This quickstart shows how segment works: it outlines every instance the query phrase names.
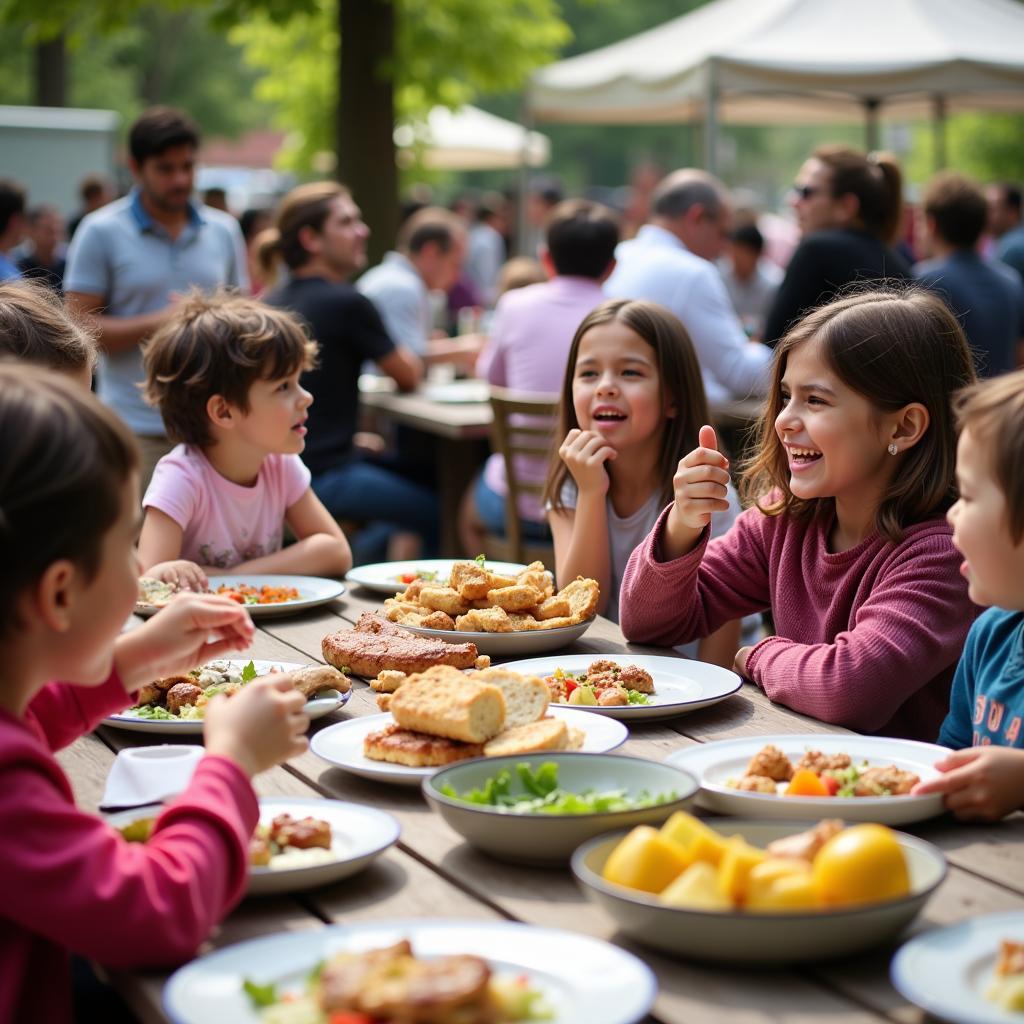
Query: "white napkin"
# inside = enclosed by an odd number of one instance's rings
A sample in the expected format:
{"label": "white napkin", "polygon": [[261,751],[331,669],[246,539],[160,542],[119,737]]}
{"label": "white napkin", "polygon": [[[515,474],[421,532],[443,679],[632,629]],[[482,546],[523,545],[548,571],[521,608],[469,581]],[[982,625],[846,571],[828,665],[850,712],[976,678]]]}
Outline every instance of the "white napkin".
{"label": "white napkin", "polygon": [[126,808],[160,802],[183,791],[189,782],[197,764],[204,754],[204,747],[196,745],[167,745],[126,748],[118,754],[111,769],[100,805],[101,809]]}

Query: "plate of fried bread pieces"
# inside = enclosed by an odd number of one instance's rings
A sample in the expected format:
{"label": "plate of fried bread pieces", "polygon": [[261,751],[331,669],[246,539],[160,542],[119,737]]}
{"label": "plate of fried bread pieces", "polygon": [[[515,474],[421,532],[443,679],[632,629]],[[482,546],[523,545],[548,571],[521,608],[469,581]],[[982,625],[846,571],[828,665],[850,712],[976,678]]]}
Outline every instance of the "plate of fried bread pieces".
{"label": "plate of fried bread pieces", "polygon": [[128,730],[169,735],[197,735],[202,733],[206,706],[213,697],[223,693],[229,696],[251,681],[265,675],[283,672],[291,673],[295,687],[307,697],[305,711],[311,719],[321,717],[343,706],[350,697],[351,682],[345,674],[331,666],[249,660],[226,659],[211,662],[188,673],[159,679],[142,687],[136,695],[137,703],[121,713],[107,717],[102,724]]}
{"label": "plate of fried bread pieces", "polygon": [[385,617],[421,636],[430,636],[450,642],[474,642],[482,653],[497,655],[537,653],[561,648],[579,638],[593,621],[600,595],[597,581],[579,577],[555,592],[552,574],[538,561],[514,576],[505,576],[479,561],[455,562],[447,580],[416,580],[383,604]]}
{"label": "plate of fried bread pieces", "polygon": [[312,739],[311,750],[329,763],[362,777],[398,784],[416,785],[442,766],[475,757],[525,755],[548,751],[608,752],[625,741],[629,731],[620,721],[550,704],[550,693],[543,680],[497,667],[467,672],[443,664],[405,677],[392,691],[377,697],[384,713],[341,722],[320,731]]}

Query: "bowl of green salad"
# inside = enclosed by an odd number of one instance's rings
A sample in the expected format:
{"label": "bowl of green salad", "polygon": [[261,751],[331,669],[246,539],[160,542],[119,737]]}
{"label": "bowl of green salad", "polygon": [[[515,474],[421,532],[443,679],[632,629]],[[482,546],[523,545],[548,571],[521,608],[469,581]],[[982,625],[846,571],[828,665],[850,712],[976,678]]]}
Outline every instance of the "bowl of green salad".
{"label": "bowl of green salad", "polygon": [[581,842],[603,833],[640,824],[657,824],[691,803],[700,786],[692,774],[671,765],[635,757],[591,753],[549,752],[531,755],[480,758],[456,763],[423,780],[422,788],[429,805],[471,845],[499,859],[519,863],[543,865],[564,865]]}

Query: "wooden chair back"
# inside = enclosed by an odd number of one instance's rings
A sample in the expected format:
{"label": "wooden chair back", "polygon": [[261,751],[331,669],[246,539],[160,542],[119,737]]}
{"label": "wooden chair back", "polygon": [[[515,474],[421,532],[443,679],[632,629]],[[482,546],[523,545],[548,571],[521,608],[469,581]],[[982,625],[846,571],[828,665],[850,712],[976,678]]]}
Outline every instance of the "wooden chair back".
{"label": "wooden chair back", "polygon": [[505,538],[487,535],[488,553],[506,560],[527,563],[541,559],[550,570],[554,568],[553,548],[550,542],[529,541],[523,538],[518,511],[520,496],[529,494],[541,499],[545,483],[522,479],[518,471],[517,460],[525,456],[548,463],[553,450],[558,409],[558,396],[516,392],[495,386],[491,388],[492,424],[492,446],[504,459],[508,489],[506,508],[506,534]]}

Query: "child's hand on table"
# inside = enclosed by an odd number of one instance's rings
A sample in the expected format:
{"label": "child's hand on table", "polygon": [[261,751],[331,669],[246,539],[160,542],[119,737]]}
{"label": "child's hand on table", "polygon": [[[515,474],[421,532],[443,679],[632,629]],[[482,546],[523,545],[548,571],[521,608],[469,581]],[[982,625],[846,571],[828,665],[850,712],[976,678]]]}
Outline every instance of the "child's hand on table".
{"label": "child's hand on table", "polygon": [[304,709],[306,698],[295,686],[289,673],[277,673],[253,680],[230,697],[217,696],[207,704],[204,726],[204,744],[208,753],[228,757],[241,767],[250,777],[305,752],[309,745],[305,734],[310,720]]}
{"label": "child's hand on table", "polygon": [[119,636],[114,644],[114,663],[128,693],[133,693],[143,685],[163,677],[187,672],[207,662],[249,648],[255,631],[248,613],[243,606],[225,597],[184,593],[177,596],[146,623]]}
{"label": "child's hand on table", "polygon": [[953,752],[934,766],[943,773],[939,778],[917,784],[910,793],[915,796],[937,793],[945,794],[945,806],[963,820],[995,821],[1024,806],[1024,750],[997,746],[977,746]]}
{"label": "child's hand on table", "polygon": [[180,590],[202,593],[208,591],[209,587],[207,576],[200,566],[186,559],[177,559],[154,564],[144,575],[175,586]]}
{"label": "child's hand on table", "polygon": [[558,454],[567,467],[577,487],[579,493],[589,492],[603,495],[607,493],[610,484],[610,480],[605,463],[614,460],[618,453],[597,432],[574,429],[570,430],[560,448]]}

